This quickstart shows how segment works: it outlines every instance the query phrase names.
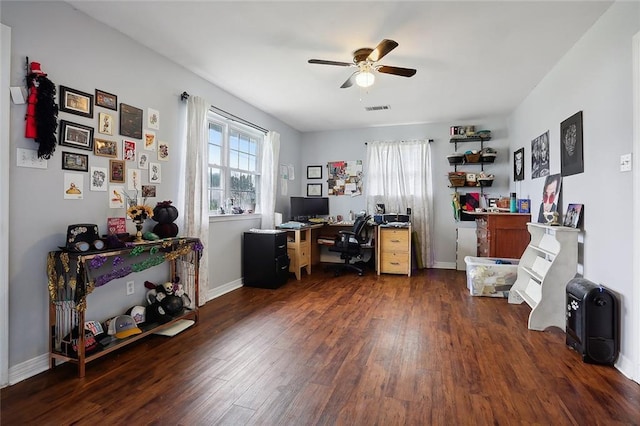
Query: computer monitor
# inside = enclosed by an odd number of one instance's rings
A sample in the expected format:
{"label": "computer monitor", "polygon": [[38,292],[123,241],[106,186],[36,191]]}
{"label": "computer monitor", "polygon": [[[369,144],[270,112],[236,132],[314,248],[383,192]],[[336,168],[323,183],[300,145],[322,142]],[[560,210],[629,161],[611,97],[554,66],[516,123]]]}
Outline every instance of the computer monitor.
{"label": "computer monitor", "polygon": [[290,197],[290,213],[293,220],[301,221],[305,221],[311,218],[329,215],[329,199],[326,197]]}

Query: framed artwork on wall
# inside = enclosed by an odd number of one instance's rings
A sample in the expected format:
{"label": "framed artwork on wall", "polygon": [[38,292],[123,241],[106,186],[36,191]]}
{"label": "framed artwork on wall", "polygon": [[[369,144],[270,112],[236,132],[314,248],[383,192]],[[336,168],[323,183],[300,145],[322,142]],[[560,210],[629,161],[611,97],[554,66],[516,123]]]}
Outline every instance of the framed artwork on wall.
{"label": "framed artwork on wall", "polygon": [[533,179],[550,175],[550,170],[549,166],[550,162],[549,153],[549,130],[531,141],[531,176]]}
{"label": "framed artwork on wall", "polygon": [[88,170],[88,155],[62,151],[62,169],[67,170],[87,172]]}
{"label": "framed artwork on wall", "polygon": [[143,112],[141,109],[122,103],[120,105],[120,135],[131,137],[137,139],[142,139]]}
{"label": "framed artwork on wall", "polygon": [[109,114],[100,112],[98,115],[98,133],[109,135],[113,135],[113,117]]}
{"label": "framed artwork on wall", "polygon": [[93,142],[94,128],[63,120],[60,120],[60,130],[59,141],[60,145],[86,150],[93,151]]}
{"label": "framed artwork on wall", "polygon": [[318,165],[316,166],[307,166],[307,178],[310,179],[321,179],[322,177],[322,166]]}
{"label": "framed artwork on wall", "polygon": [[117,96],[113,94],[108,93],[98,89],[95,89],[95,105],[113,110],[117,110]]}
{"label": "framed artwork on wall", "polygon": [[86,93],[61,85],[59,93],[60,104],[59,109],[62,111],[90,118],[93,118],[93,95]]}
{"label": "framed artwork on wall", "polygon": [[94,142],[94,154],[98,156],[102,156],[106,157],[117,158],[118,154],[117,143],[114,141],[99,139],[96,138]]}
{"label": "framed artwork on wall", "polygon": [[322,184],[307,184],[307,196],[314,197],[321,197],[322,195]]}
{"label": "framed artwork on wall", "polygon": [[524,147],[523,147],[514,152],[514,181],[520,181],[524,180],[524,170],[525,166],[524,161]]}
{"label": "framed artwork on wall", "polygon": [[125,183],[125,160],[109,160],[110,182],[117,183]]}
{"label": "framed artwork on wall", "polygon": [[583,138],[582,115],[582,111],[580,111],[563,121],[560,128],[561,146],[561,176],[567,176],[581,173],[584,171],[583,152]]}

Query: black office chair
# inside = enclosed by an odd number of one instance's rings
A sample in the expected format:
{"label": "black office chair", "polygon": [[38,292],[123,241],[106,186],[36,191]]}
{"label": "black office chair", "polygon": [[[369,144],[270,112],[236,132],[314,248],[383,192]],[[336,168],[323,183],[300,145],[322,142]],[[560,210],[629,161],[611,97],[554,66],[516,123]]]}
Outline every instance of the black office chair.
{"label": "black office chair", "polygon": [[355,271],[361,276],[364,274],[364,268],[351,263],[351,259],[358,257],[362,254],[362,246],[365,241],[362,235],[370,216],[365,215],[357,217],[351,231],[340,231],[335,238],[334,245],[329,247],[329,251],[340,253],[340,258],[344,259],[344,263],[340,264],[335,270],[335,276],[339,275],[342,271],[347,269]]}

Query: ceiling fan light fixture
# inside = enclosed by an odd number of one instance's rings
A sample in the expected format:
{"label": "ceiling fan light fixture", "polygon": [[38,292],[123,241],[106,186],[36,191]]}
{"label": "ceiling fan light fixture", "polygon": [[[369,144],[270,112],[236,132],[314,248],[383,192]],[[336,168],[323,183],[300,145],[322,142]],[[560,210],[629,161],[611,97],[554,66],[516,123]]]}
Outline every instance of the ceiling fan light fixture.
{"label": "ceiling fan light fixture", "polygon": [[361,87],[365,88],[369,87],[374,84],[375,78],[374,74],[370,71],[369,70],[365,70],[358,73],[355,78],[356,84]]}

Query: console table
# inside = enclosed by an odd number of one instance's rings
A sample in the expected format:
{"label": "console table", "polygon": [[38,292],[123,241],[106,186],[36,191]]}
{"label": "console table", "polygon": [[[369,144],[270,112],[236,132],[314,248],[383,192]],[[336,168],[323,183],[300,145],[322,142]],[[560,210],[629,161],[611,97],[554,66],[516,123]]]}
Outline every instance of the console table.
{"label": "console table", "polygon": [[[85,377],[85,364],[163,328],[169,327],[179,320],[186,319],[198,320],[198,284],[199,264],[203,246],[198,238],[169,238],[160,240],[137,243],[129,243],[122,248],[82,252],[73,252],[65,250],[49,252],[47,262],[48,287],[50,299],[49,312],[50,346],[50,367],[55,368],[56,360],[77,363],[79,377]],[[87,304],[86,297],[97,287],[107,285],[110,281],[160,265],[169,262],[170,276],[166,281],[173,281],[179,272],[180,282],[191,300],[192,306],[184,308],[183,312],[164,324],[140,324],[142,333],[113,341],[97,352],[90,355],[85,354],[84,329]],[[77,350],[73,353],[66,352],[65,348],[72,348],[72,330],[78,329]]]}

